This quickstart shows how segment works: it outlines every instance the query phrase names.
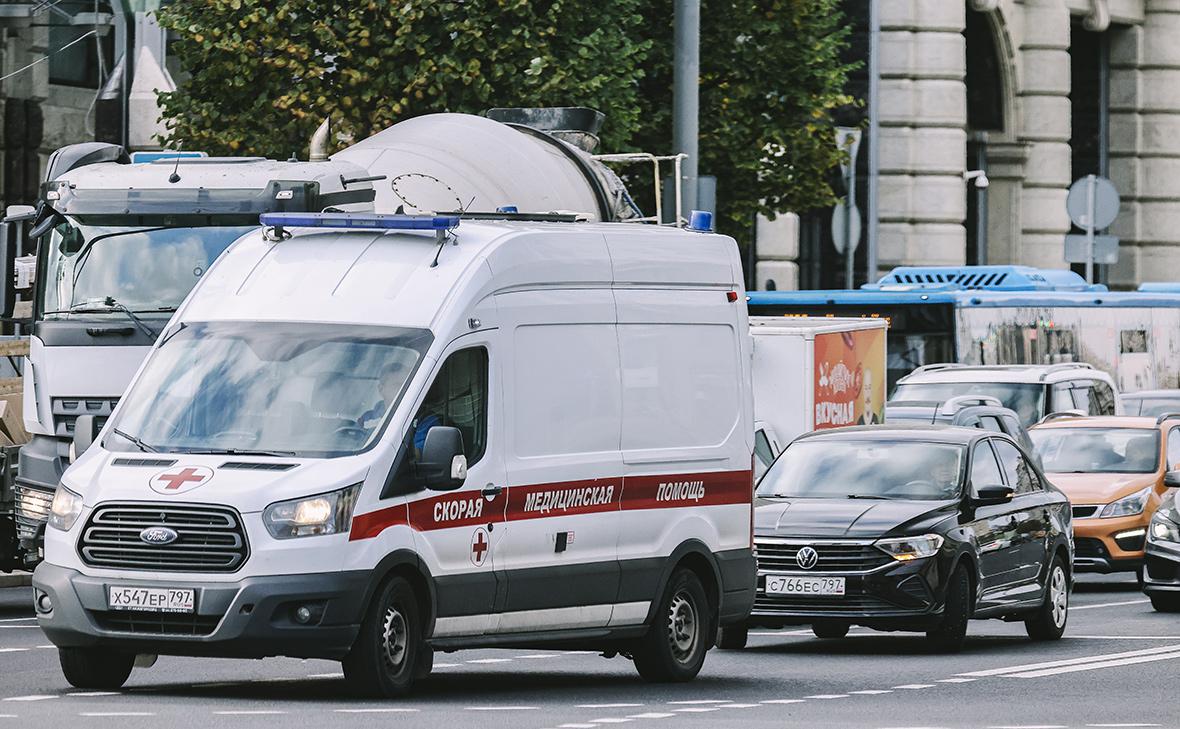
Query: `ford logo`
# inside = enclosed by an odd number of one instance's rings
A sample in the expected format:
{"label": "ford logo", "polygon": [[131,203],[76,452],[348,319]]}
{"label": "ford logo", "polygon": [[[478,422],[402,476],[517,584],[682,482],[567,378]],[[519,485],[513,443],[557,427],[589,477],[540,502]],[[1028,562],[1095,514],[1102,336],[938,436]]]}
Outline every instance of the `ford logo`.
{"label": "ford logo", "polygon": [[173,543],[179,538],[179,534],[174,530],[170,528],[162,526],[154,526],[143,529],[139,534],[139,539],[146,544],[155,545],[165,545]]}
{"label": "ford logo", "polygon": [[818,559],[818,554],[816,550],[809,546],[804,546],[796,553],[796,561],[799,567],[808,571],[817,565]]}

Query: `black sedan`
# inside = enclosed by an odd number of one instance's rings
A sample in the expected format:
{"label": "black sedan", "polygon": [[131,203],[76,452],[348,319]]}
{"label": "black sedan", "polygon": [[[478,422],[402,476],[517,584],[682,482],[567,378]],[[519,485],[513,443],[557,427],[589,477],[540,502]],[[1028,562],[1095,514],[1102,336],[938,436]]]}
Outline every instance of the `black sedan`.
{"label": "black sedan", "polygon": [[841,638],[853,624],[875,629],[924,632],[937,650],[954,651],[962,647],[969,618],[994,618],[1023,621],[1032,639],[1057,640],[1065,631],[1072,578],[1071,510],[1067,497],[1051,485],[1019,446],[1007,435],[973,428],[886,425],[822,431],[797,438],[773,464],[758,484],[755,523],[758,572],[756,603],[747,625],[722,629],[719,641],[722,648],[743,648],[749,627],[811,626],[818,638]]}

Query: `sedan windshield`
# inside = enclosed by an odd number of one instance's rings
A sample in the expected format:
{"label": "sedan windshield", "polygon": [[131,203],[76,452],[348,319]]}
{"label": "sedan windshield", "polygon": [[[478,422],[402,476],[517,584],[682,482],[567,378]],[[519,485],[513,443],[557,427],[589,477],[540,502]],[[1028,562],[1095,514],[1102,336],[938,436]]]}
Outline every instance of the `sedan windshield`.
{"label": "sedan windshield", "polygon": [[760,482],[757,494],[765,498],[852,498],[918,500],[944,500],[957,498],[961,492],[963,447],[958,445],[896,440],[838,440],[825,438],[795,442],[781,455]]}
{"label": "sedan windshield", "polygon": [[1157,469],[1160,447],[1159,430],[1139,428],[1055,427],[1032,429],[1030,435],[1046,472],[1065,473],[1151,473]]}
{"label": "sedan windshield", "polygon": [[1130,415],[1157,417],[1164,414],[1180,412],[1180,397],[1130,397],[1124,396],[1124,408],[1125,414]]}
{"label": "sedan windshield", "polygon": [[942,402],[953,397],[967,395],[979,395],[995,397],[1006,407],[1015,411],[1024,425],[1028,427],[1036,423],[1043,415],[1044,386],[1039,384],[979,382],[948,382],[944,383],[907,383],[899,384],[890,399],[898,401],[931,401]]}
{"label": "sedan windshield", "polygon": [[164,338],[124,401],[104,445],[107,449],[170,452],[255,453],[323,457],[347,455],[361,451],[376,439],[433,338],[426,330],[302,323],[223,322],[188,324]]}
{"label": "sedan windshield", "polygon": [[65,318],[79,308],[89,315],[96,313],[96,306],[111,297],[133,312],[172,311],[180,304],[202,274],[231,243],[258,226],[164,227],[139,227],[83,225],[67,219],[55,227],[49,236],[43,259],[44,273],[38,272],[39,310],[45,319]]}

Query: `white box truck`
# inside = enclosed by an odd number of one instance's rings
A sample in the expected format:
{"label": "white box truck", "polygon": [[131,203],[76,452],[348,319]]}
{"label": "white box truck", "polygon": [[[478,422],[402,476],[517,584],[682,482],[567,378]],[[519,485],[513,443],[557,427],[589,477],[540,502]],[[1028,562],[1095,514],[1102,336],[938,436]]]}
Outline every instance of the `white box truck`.
{"label": "white box truck", "polygon": [[814,430],[882,422],[886,395],[886,320],[871,318],[836,318],[750,317],[750,327],[754,342],[752,367],[756,437],[755,474],[758,478],[780,450],[798,435]]}

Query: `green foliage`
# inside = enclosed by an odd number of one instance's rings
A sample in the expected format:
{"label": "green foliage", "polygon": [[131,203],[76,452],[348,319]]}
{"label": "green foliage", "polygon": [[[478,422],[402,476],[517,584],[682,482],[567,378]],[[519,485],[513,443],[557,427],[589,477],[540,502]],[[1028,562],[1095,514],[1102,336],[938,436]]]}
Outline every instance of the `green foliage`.
{"label": "green foliage", "polygon": [[[303,155],[314,128],[329,114],[335,130],[359,140],[404,118],[440,111],[479,113],[492,106],[591,106],[606,113],[602,150],[671,152],[672,0],[487,0],[386,2],[377,0],[188,0],[167,4],[159,13],[161,23],[179,36],[174,52],[190,75],[176,92],[160,95],[171,145],[223,154]],[[830,113],[851,101],[843,92],[849,67],[839,59],[849,36],[835,0],[702,0],[700,173],[718,175],[720,229],[744,238],[756,213],[803,211],[833,202],[827,174],[837,162]]]}

